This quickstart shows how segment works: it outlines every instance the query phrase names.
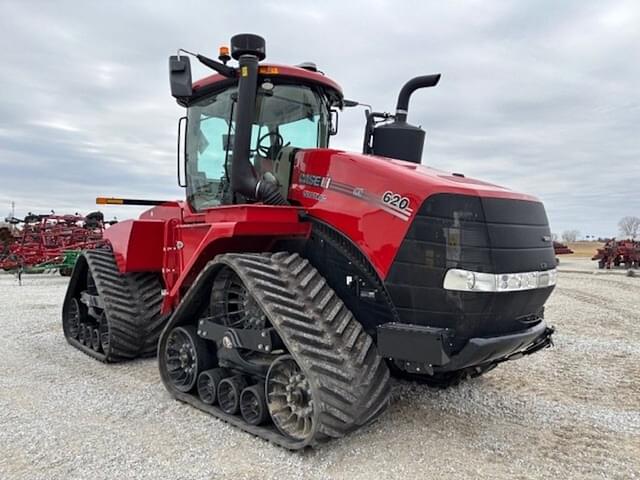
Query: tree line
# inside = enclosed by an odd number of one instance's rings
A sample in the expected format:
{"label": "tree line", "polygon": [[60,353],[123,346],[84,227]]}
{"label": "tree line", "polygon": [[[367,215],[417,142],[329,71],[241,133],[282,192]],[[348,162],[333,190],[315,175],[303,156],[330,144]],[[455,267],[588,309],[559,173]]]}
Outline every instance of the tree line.
{"label": "tree line", "polygon": [[[635,216],[625,216],[619,220],[618,225],[622,238],[629,238],[634,240],[639,236],[640,230],[640,218]],[[573,229],[562,232],[561,238],[563,242],[568,243],[576,242],[580,235],[580,231]],[[553,234],[553,240],[557,242],[558,234]],[[605,240],[599,238],[597,240]]]}

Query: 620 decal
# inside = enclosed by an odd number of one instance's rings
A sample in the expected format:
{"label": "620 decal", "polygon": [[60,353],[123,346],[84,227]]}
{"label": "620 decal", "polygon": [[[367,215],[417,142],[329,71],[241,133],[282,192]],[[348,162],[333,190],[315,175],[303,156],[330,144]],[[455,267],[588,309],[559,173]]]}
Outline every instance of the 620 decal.
{"label": "620 decal", "polygon": [[400,213],[404,216],[409,217],[413,211],[410,207],[410,200],[406,197],[391,191],[386,191],[382,197],[382,202],[389,208],[396,212]]}
{"label": "620 decal", "polygon": [[383,195],[382,199],[384,203],[390,206],[398,208],[401,210],[405,210],[409,207],[410,203],[409,199],[398,194],[390,191],[386,191]]}

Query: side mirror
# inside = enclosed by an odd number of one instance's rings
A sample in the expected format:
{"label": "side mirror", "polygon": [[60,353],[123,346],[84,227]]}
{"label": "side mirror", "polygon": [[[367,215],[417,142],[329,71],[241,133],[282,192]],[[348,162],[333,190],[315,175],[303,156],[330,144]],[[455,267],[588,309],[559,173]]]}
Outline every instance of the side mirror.
{"label": "side mirror", "polygon": [[169,68],[171,92],[172,96],[176,98],[189,97],[192,95],[192,80],[190,62],[189,58],[184,55],[180,56],[169,56]]}
{"label": "side mirror", "polygon": [[187,187],[187,179],[186,177],[187,169],[186,165],[187,161],[187,134],[188,118],[185,116],[179,119],[178,128],[177,153],[177,173],[178,185],[181,187]]}
{"label": "side mirror", "polygon": [[339,119],[339,115],[338,110],[334,109],[331,109],[330,123],[329,134],[332,136],[336,135],[338,132]]}

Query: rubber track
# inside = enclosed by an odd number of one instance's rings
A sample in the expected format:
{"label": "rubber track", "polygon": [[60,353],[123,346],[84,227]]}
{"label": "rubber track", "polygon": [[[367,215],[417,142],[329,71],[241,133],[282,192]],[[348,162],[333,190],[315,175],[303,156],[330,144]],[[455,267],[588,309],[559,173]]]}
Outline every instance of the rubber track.
{"label": "rubber track", "polygon": [[[203,404],[196,396],[178,392],[172,388],[161,365],[161,373],[166,386],[174,396],[258,436],[290,449],[299,449],[348,434],[380,415],[389,403],[390,389],[388,368],[377,352],[374,342],[315,268],[305,259],[294,253],[280,252],[272,254],[222,254],[209,263],[192,288],[196,288],[208,276],[206,272],[217,269],[222,264],[231,267],[250,290],[310,382],[317,410],[315,435],[304,441],[294,441],[283,435],[273,427],[255,427],[248,425],[239,417],[227,415],[217,408]],[[165,331],[180,323],[180,318],[171,319]],[[185,302],[195,298],[199,291],[185,296]],[[163,349],[163,338],[159,347]]]}
{"label": "rubber track", "polygon": [[157,352],[157,348],[159,337],[165,325],[168,317],[160,314],[162,302],[162,285],[159,276],[153,273],[135,273],[127,275],[132,288],[132,293],[137,302],[141,312],[144,317],[143,323],[144,331],[144,342],[140,354],[145,357],[155,356]]}
{"label": "rubber track", "polygon": [[[163,325],[157,324],[166,318],[160,318],[161,285],[157,275],[150,273],[120,274],[112,251],[101,249],[83,252],[84,260],[93,277],[98,293],[102,300],[110,331],[110,340],[109,351],[104,353],[97,352],[83,345],[75,339],[67,338],[70,344],[99,360],[106,362],[118,362],[133,359],[141,355],[155,352],[158,337]],[[81,292],[75,292],[76,297]]]}

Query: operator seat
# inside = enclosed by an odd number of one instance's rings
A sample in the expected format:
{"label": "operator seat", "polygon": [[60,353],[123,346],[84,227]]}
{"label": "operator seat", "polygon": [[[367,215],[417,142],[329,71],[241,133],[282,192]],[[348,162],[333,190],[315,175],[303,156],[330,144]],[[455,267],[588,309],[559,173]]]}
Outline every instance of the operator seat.
{"label": "operator seat", "polygon": [[255,161],[256,171],[260,179],[267,172],[271,173],[276,178],[281,195],[286,199],[288,196],[288,192],[290,185],[290,180],[295,154],[301,149],[293,146],[286,146],[278,149],[277,154],[273,157],[268,158],[256,156]]}

